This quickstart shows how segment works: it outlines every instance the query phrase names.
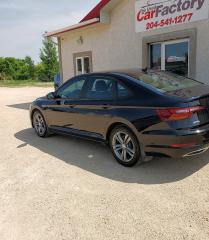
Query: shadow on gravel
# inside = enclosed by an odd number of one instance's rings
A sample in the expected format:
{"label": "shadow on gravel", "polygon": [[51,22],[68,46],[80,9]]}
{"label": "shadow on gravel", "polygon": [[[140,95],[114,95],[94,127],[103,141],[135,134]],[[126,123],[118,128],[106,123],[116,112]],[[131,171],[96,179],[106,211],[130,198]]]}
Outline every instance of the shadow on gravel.
{"label": "shadow on gravel", "polygon": [[8,107],[19,109],[25,110],[29,110],[29,108],[31,103],[22,103],[20,104],[8,105]]}
{"label": "shadow on gravel", "polygon": [[42,139],[37,137],[33,129],[25,129],[15,134],[15,137],[23,142],[18,148],[23,148],[28,144],[32,146],[69,164],[74,165],[85,170],[93,173],[97,175],[117,181],[129,183],[150,184],[160,184],[179,181],[191,175],[209,163],[209,157],[207,153],[202,155],[191,158],[179,159],[154,159],[153,161],[136,166],[132,168],[126,168],[118,164],[114,159],[108,147],[101,144],[66,136],[52,136],[46,139]]}

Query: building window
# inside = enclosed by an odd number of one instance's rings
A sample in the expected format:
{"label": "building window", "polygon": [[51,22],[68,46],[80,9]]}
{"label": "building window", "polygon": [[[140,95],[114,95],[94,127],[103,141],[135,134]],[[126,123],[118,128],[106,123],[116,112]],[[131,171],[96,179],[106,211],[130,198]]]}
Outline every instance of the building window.
{"label": "building window", "polygon": [[153,69],[161,69],[161,60],[162,62],[161,55],[161,44],[159,43],[155,43],[157,44],[151,44],[150,47],[150,67]]}
{"label": "building window", "polygon": [[73,54],[74,64],[74,73],[75,75],[79,75],[88,73],[92,72],[92,53],[90,52],[80,52],[82,53],[77,53]]}
{"label": "building window", "polygon": [[90,58],[87,56],[83,57],[76,58],[76,75],[87,74],[85,73],[90,73]]}
{"label": "building window", "polygon": [[154,43],[150,44],[150,67],[154,69],[159,69],[169,71],[171,71],[177,74],[185,76],[188,76],[189,72],[189,39],[181,39],[183,40],[170,41]]}

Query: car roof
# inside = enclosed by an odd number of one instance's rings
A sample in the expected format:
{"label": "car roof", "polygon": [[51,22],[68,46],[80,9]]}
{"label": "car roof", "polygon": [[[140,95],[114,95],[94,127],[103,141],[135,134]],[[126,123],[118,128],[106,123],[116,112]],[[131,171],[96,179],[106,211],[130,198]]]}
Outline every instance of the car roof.
{"label": "car roof", "polygon": [[106,74],[110,74],[125,75],[130,76],[136,78],[140,76],[141,74],[145,74],[147,70],[148,69],[143,69],[145,70],[138,68],[132,68],[128,69],[123,69],[111,70],[107,71],[97,72],[87,74],[85,75],[91,76],[89,75]]}

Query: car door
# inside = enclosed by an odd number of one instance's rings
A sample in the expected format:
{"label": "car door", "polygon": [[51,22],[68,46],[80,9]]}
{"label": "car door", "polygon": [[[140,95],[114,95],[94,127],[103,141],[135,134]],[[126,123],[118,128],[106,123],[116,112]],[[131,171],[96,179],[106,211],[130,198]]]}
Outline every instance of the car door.
{"label": "car door", "polygon": [[80,130],[86,132],[89,136],[100,139],[104,139],[105,133],[105,129],[108,125],[112,118],[114,114],[114,105],[116,94],[116,81],[114,78],[108,77],[101,75],[96,76],[90,76],[87,82],[83,99],[82,99],[80,107],[81,113],[79,117],[79,126]]}
{"label": "car door", "polygon": [[47,121],[50,128],[55,130],[62,131],[69,131],[73,129],[79,129],[79,113],[80,115],[79,109],[81,98],[86,82],[86,78],[84,77],[77,77],[69,81],[60,88],[55,94],[56,95],[52,105],[48,106],[47,109]]}

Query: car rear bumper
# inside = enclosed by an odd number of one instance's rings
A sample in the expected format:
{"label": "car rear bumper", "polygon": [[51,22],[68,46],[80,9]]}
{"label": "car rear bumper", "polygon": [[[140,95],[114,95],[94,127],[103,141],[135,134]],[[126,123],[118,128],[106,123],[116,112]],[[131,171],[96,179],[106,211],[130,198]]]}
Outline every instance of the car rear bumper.
{"label": "car rear bumper", "polygon": [[147,134],[143,134],[144,150],[146,155],[151,156],[165,156],[175,158],[179,158],[192,156],[203,153],[209,149],[209,125],[203,128],[193,130],[175,131],[171,130],[167,131],[163,130],[164,131],[152,131]]}

